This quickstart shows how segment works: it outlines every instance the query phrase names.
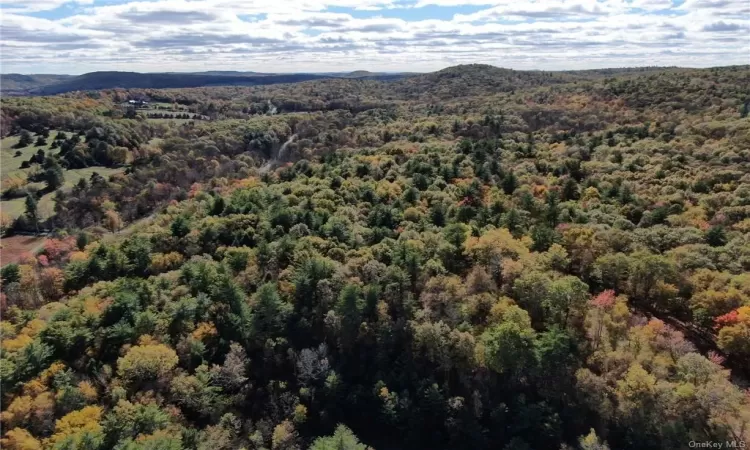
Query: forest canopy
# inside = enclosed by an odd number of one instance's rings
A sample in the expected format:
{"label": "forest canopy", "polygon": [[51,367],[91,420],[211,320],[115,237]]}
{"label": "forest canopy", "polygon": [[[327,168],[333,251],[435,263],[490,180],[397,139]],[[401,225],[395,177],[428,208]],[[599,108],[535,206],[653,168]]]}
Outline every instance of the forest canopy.
{"label": "forest canopy", "polygon": [[[440,449],[682,449],[694,442],[749,441],[750,427],[750,67],[565,72],[522,72],[472,65],[391,81],[339,79],[250,87],[109,90],[2,99],[3,163],[18,151],[29,164],[3,179],[3,202],[22,199],[22,213],[3,219],[3,245],[16,235],[47,233],[41,247],[3,254],[1,303],[2,447],[10,449]],[[53,202],[50,215],[40,212],[43,202]],[[92,174],[69,181],[83,169]]]}

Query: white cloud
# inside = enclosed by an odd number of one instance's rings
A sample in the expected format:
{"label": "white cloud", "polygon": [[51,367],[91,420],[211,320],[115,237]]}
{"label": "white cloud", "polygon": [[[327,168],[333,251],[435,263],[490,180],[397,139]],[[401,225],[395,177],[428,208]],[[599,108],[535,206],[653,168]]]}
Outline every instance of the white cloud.
{"label": "white cloud", "polygon": [[637,8],[650,11],[670,9],[674,6],[672,0],[632,0],[626,5],[632,8]]}
{"label": "white cloud", "polygon": [[[140,70],[144,71],[225,69],[271,71],[317,71],[365,69],[376,70],[432,70],[458,63],[481,62],[516,68],[558,69],[636,65],[676,65],[703,66],[749,63],[750,2],[746,0],[689,0],[677,7],[669,0],[426,0],[406,4],[392,0],[175,0],[136,1],[106,6],[77,1],[77,14],[57,20],[35,18],[20,10],[21,1],[2,1],[2,62],[4,71],[39,72],[83,72],[93,70]],[[418,20],[419,8],[427,5],[454,6],[470,4],[480,9],[473,14],[456,14],[451,20]],[[45,9],[62,5],[64,1],[42,0]],[[391,17],[405,6],[411,6],[401,18]],[[388,17],[381,17],[379,11],[389,10]],[[354,11],[350,14],[340,12],[342,7]]]}
{"label": "white cloud", "polygon": [[520,21],[530,19],[555,21],[562,18],[579,17],[589,17],[604,16],[618,11],[611,4],[590,0],[551,0],[528,2],[519,2],[510,1],[498,2],[496,6],[468,15],[457,15],[456,20],[466,22],[494,20],[509,20]]}
{"label": "white cloud", "polygon": [[27,13],[52,10],[65,5],[71,6],[87,4],[92,4],[94,0],[1,0],[0,4],[3,10],[13,13]]}

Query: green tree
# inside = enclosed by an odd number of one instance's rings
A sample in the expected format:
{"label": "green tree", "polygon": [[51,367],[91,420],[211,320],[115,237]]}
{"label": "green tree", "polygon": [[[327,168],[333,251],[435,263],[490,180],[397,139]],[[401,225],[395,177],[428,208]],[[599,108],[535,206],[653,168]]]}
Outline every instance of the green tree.
{"label": "green tree", "polygon": [[503,190],[506,194],[511,195],[518,188],[519,184],[518,180],[513,172],[509,170],[501,182],[501,186]]}
{"label": "green tree", "polygon": [[356,340],[362,319],[362,312],[364,304],[359,287],[348,283],[342,290],[336,306],[336,312],[341,319],[341,340],[343,348],[350,348]]}
{"label": "green tree", "polygon": [[65,179],[63,170],[56,158],[49,157],[45,159],[43,166],[44,170],[43,176],[47,189],[50,191],[54,191],[63,185]]}
{"label": "green tree", "polygon": [[705,233],[705,239],[708,244],[714,247],[720,247],[726,245],[727,239],[725,231],[723,226],[718,225],[709,228]]}
{"label": "green tree", "polygon": [[548,191],[546,199],[546,210],[545,214],[548,225],[553,228],[557,226],[559,222],[558,222],[560,213],[559,206],[559,197],[557,191]]}
{"label": "green tree", "polygon": [[39,217],[38,204],[36,198],[32,194],[28,194],[25,201],[25,215],[29,221],[34,224],[37,236],[39,233]]}
{"label": "green tree", "polygon": [[134,236],[128,238],[121,246],[121,250],[127,258],[128,262],[127,270],[134,275],[143,275],[146,271],[151,263],[152,246],[150,241],[142,236]]}
{"label": "green tree", "polygon": [[176,238],[181,238],[187,235],[190,231],[190,225],[188,219],[181,215],[173,221],[170,227],[173,236],[178,237]]}
{"label": "green tree", "polygon": [[563,185],[562,192],[562,200],[565,201],[577,200],[579,197],[579,188],[574,178],[568,177]]}
{"label": "green tree", "polygon": [[543,225],[539,225],[532,228],[531,236],[533,240],[532,250],[539,252],[547,251],[554,242],[556,237],[555,233],[553,229],[547,226]]}
{"label": "green tree", "polygon": [[469,227],[462,223],[454,223],[447,226],[443,229],[443,235],[445,240],[445,244],[443,248],[443,266],[450,271],[457,274],[465,268],[465,256],[463,250],[464,244],[469,232]]}
{"label": "green tree", "polygon": [[217,196],[214,201],[211,208],[211,215],[217,216],[222,214],[226,207],[226,203],[223,197],[219,196]]}
{"label": "green tree", "polygon": [[484,346],[486,364],[493,370],[504,375],[513,382],[518,382],[521,377],[521,373],[532,369],[534,361],[534,342],[535,334],[531,326],[529,315],[526,311],[516,306],[510,306],[505,313],[501,323],[490,328],[483,334],[482,339]]}
{"label": "green tree", "polygon": [[254,297],[253,306],[252,328],[256,339],[260,345],[264,345],[267,339],[272,339],[283,335],[287,320],[291,310],[291,305],[281,300],[276,287],[275,283],[266,283],[259,288]]}
{"label": "green tree", "polygon": [[23,148],[28,146],[32,144],[33,140],[31,133],[26,130],[22,130],[20,134],[19,140],[17,144],[16,143],[16,148]]}
{"label": "green tree", "polygon": [[351,430],[341,423],[336,428],[333,436],[321,437],[317,438],[310,447],[310,450],[366,450],[369,448],[365,445],[360,443],[358,439]]}
{"label": "green tree", "polygon": [[587,303],[590,297],[587,285],[577,277],[573,276],[567,276],[556,280],[551,284],[548,294],[544,301],[544,305],[547,315],[548,320],[564,328],[568,327],[572,323],[580,323],[585,313]]}
{"label": "green tree", "polygon": [[0,269],[0,278],[5,285],[12,283],[18,282],[20,279],[19,268],[18,264],[10,263]]}

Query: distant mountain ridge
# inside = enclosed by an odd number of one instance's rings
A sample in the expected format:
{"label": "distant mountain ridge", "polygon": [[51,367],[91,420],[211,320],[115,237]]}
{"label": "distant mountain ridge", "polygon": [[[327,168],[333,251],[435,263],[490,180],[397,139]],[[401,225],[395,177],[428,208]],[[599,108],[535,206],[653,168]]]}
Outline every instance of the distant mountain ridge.
{"label": "distant mountain ridge", "polygon": [[144,73],[116,71],[91,72],[77,76],[48,74],[0,74],[0,94],[7,96],[40,95],[52,95],[70,92],[120,88],[127,89],[150,89],[212,87],[217,86],[254,86],[322,80],[385,81],[394,82],[392,88],[410,98],[418,97],[449,98],[460,96],[476,95],[489,89],[496,92],[510,92],[519,88],[557,84],[596,79],[625,74],[638,75],[651,72],[688,70],[675,67],[645,67],[555,71],[515,70],[483,64],[469,64],[450,67],[430,73],[394,73],[359,70],[348,72],[284,73],[270,73],[247,71],[221,71]]}
{"label": "distant mountain ridge", "polygon": [[10,96],[33,95],[52,95],[75,91],[98,90],[118,88],[149,88],[153,89],[222,86],[248,86],[299,82],[333,78],[349,78],[388,81],[402,78],[406,75],[389,73],[373,73],[365,71],[346,73],[298,73],[286,74],[232,71],[214,71],[183,73],[174,72],[156,73],[147,73],[112,71],[102,71],[83,74],[78,76],[62,75],[40,75],[0,74],[0,88],[3,95]]}
{"label": "distant mountain ridge", "polygon": [[4,95],[25,95],[29,90],[62,82],[74,77],[70,75],[48,74],[27,74],[12,73],[0,75],[0,92]]}

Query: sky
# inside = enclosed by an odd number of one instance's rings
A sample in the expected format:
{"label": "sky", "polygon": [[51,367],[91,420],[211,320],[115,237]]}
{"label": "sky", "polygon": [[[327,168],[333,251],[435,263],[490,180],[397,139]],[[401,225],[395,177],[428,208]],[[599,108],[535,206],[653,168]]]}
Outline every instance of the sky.
{"label": "sky", "polygon": [[325,72],[363,70],[391,72],[427,72],[459,64],[480,63],[515,69],[564,70],[635,66],[673,66],[704,67],[750,63],[750,0],[138,0],[0,0],[0,72],[77,74],[100,70],[119,70],[143,72],[225,70],[268,72]]}

